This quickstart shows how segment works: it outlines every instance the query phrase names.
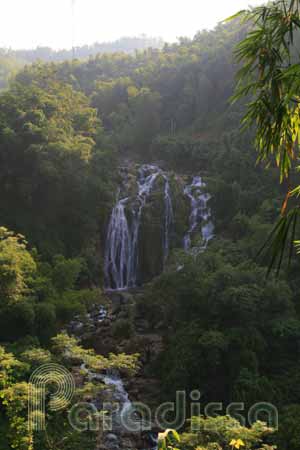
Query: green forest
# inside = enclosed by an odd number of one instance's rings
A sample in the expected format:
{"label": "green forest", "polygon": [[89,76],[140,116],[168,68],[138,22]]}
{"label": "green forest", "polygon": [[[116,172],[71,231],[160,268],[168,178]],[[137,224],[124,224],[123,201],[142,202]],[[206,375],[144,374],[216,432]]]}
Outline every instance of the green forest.
{"label": "green forest", "polygon": [[[300,287],[299,222],[299,169],[300,83],[299,54],[300,2],[279,0],[265,6],[254,8],[218,25],[214,30],[198,32],[193,39],[182,38],[174,45],[151,39],[128,38],[109,45],[82,48],[77,54],[57,54],[49,49],[24,52],[0,52],[0,444],[0,450],[154,450],[229,450],[236,449],[300,450]],[[91,427],[94,419],[112,413],[101,409],[107,398],[113,398],[117,388],[132,401],[146,402],[153,412],[162,402],[175,402],[177,391],[186,391],[185,423],[176,430],[173,424],[165,432],[152,420],[151,427],[134,434]],[[46,430],[34,430],[28,423],[30,376],[40,365],[63,365],[75,378],[75,392],[69,408],[59,411],[46,410]],[[68,413],[77,402],[94,406],[86,428],[79,430],[71,426]],[[266,406],[253,423],[248,422],[250,408],[259,403]],[[201,392],[201,410],[194,414],[192,392]],[[274,407],[278,413],[278,427],[267,421]],[[196,199],[201,203],[197,210],[201,217],[193,218],[190,209]],[[204,413],[205,405],[219,405],[211,415]],[[239,413],[227,414],[230,404],[240,405]],[[46,395],[46,404],[55,388],[50,383]],[[174,415],[169,413],[167,423],[174,424]]]}

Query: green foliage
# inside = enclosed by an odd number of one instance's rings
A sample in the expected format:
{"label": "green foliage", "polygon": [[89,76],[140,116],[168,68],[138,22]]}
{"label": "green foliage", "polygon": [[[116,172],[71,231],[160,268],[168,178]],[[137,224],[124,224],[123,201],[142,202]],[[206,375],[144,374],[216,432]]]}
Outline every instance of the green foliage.
{"label": "green foliage", "polygon": [[87,268],[83,258],[68,259],[60,255],[53,257],[52,264],[39,262],[36,252],[29,253],[26,242],[24,237],[13,233],[2,227],[0,231],[0,287],[1,296],[0,315],[0,339],[10,341],[22,338],[27,335],[37,336],[43,344],[46,344],[62,325],[70,322],[75,314],[85,314],[89,308],[98,303],[104,301],[101,291],[88,289],[77,289],[80,275]]}
{"label": "green foliage", "polygon": [[247,37],[238,44],[236,51],[237,60],[242,63],[242,67],[238,73],[238,84],[233,100],[237,100],[250,97],[251,101],[247,105],[247,110],[243,120],[245,127],[256,124],[256,144],[259,154],[258,160],[263,161],[269,166],[275,162],[279,169],[281,183],[286,177],[288,181],[288,192],[281,212],[282,216],[275,227],[266,244],[271,255],[270,270],[277,264],[277,273],[281,268],[285,248],[289,246],[289,261],[292,255],[295,235],[298,231],[297,226],[299,207],[294,205],[291,211],[287,210],[289,197],[299,194],[300,188],[297,184],[297,178],[292,179],[290,174],[299,169],[297,161],[299,149],[300,114],[299,105],[299,70],[297,46],[299,39],[300,20],[299,15],[300,4],[298,0],[292,1],[278,0],[269,4],[241,12],[244,20],[248,21],[254,25]]}
{"label": "green foliage", "polygon": [[2,226],[0,229],[0,293],[2,305],[17,302],[28,292],[28,284],[32,275],[36,269],[36,265],[27,248],[27,243],[23,236],[14,234]]}
{"label": "green foliage", "polygon": [[299,88],[299,79],[296,75],[299,69],[298,64],[292,64],[292,49],[296,32],[300,26],[299,13],[299,1],[278,0],[269,5],[255,8],[247,12],[243,12],[244,19],[254,23],[255,27],[243,41],[238,45],[236,52],[238,60],[243,62],[243,66],[238,75],[242,85],[238,90],[235,98],[239,99],[246,95],[252,94],[255,98],[249,105],[244,121],[247,125],[253,123],[258,125],[256,137],[256,142],[260,152],[259,159],[268,161],[273,153],[280,170],[281,180],[288,175],[293,157],[294,145],[298,138],[299,121],[297,92]]}
{"label": "green foliage", "polygon": [[[82,445],[88,446],[95,445],[96,434],[94,432],[80,433],[73,429],[68,421],[67,411],[53,413],[47,412],[47,433],[31,433],[28,428],[28,393],[29,385],[24,380],[39,366],[50,362],[63,363],[72,370],[75,364],[85,363],[88,367],[95,371],[102,371],[106,369],[118,369],[127,374],[133,375],[138,368],[138,355],[112,354],[107,358],[98,355],[92,350],[81,347],[76,339],[65,334],[61,334],[52,339],[52,352],[36,346],[30,346],[24,351],[20,353],[18,359],[11,353],[7,352],[4,347],[0,347],[0,395],[2,410],[1,423],[5,425],[5,431],[6,443],[17,450],[30,450],[44,448],[51,450],[58,447],[67,450]],[[80,378],[76,378],[77,382],[74,402],[83,401],[86,395],[98,395],[102,385],[92,386]]]}
{"label": "green foliage", "polygon": [[55,333],[57,329],[57,321],[58,309],[53,304],[45,302],[46,303],[39,303],[35,305],[35,324],[34,322],[35,330],[35,335],[38,336],[41,343],[46,344],[49,340]]}
{"label": "green foliage", "polygon": [[22,353],[21,356],[22,361],[24,361],[29,364],[31,368],[33,368],[38,367],[51,361],[52,357],[51,352],[42,348],[34,347],[30,348],[29,348]]}
{"label": "green foliage", "polygon": [[299,426],[300,408],[299,404],[293,404],[283,409],[282,417],[280,422],[278,435],[277,440],[278,448],[285,450],[297,450],[299,443],[299,438],[300,428]]}
{"label": "green foliage", "polygon": [[268,441],[270,435],[274,433],[273,429],[267,427],[263,422],[256,422],[249,428],[243,426],[236,420],[227,416],[205,417],[200,416],[196,417],[192,417],[190,421],[190,426],[194,431],[183,433],[180,437],[175,430],[167,430],[163,433],[159,433],[158,450],[178,450],[177,446],[182,450],[226,450],[243,448],[246,450],[256,449],[275,450],[275,446],[268,445],[263,443]]}
{"label": "green foliage", "polygon": [[[11,89],[0,96],[0,157],[1,165],[0,174],[2,194],[0,204],[3,222],[11,228],[20,230],[49,258],[56,254],[78,255],[91,241],[98,230],[99,222],[105,213],[105,202],[109,207],[111,178],[106,169],[107,165],[113,165],[113,152],[108,153],[101,141],[102,137],[101,124],[94,109],[89,106],[89,101],[84,94],[74,91],[71,86],[55,80],[49,73],[49,78],[40,66],[36,66],[36,80],[29,86],[14,83]],[[38,213],[38,222],[34,219]]]}
{"label": "green foliage", "polygon": [[10,54],[7,52],[0,49],[0,90],[7,88],[10,80],[11,80],[17,71],[22,68],[22,63],[19,59],[15,58]]}
{"label": "green foliage", "polygon": [[23,367],[22,363],[16,359],[12,353],[6,352],[5,348],[2,345],[0,348],[0,359],[1,363],[0,380],[1,389],[2,389],[8,386],[14,379],[15,374],[18,374],[19,370],[21,370]]}
{"label": "green foliage", "polygon": [[272,428],[268,428],[263,422],[256,422],[249,428],[243,426],[236,420],[228,416],[206,417],[199,417],[192,417],[191,422],[191,426],[198,431],[184,433],[181,438],[183,450],[205,449],[228,450],[235,448],[239,448],[239,442],[242,449],[249,450],[256,448],[262,450],[263,448],[276,449],[272,446],[266,447],[262,444],[275,432]]}
{"label": "green foliage", "polygon": [[133,336],[134,331],[134,327],[132,321],[129,319],[119,319],[113,324],[112,329],[113,336],[117,339],[128,339]]}
{"label": "green foliage", "polygon": [[180,438],[178,434],[175,430],[168,429],[164,432],[159,434],[158,439],[158,450],[165,450],[172,449],[177,450],[172,446],[175,444],[180,442]]}
{"label": "green foliage", "polygon": [[0,375],[0,397],[2,405],[5,411],[6,420],[8,421],[8,426],[6,430],[8,440],[11,445],[11,447],[20,450],[31,450],[32,437],[28,430],[27,419],[28,397],[28,384],[24,381],[19,381],[22,376],[24,377],[24,370],[27,366],[20,361],[11,353],[6,352],[5,347],[0,347],[0,364],[1,368]]}
{"label": "green foliage", "polygon": [[32,436],[28,429],[27,407],[28,401],[28,384],[25,382],[20,382],[11,385],[1,391],[0,396],[2,399],[2,404],[4,405],[9,423],[8,439],[12,448],[19,450],[32,450],[32,442],[33,444]]}
{"label": "green foliage", "polygon": [[84,261],[81,259],[75,259],[69,260],[65,259],[61,254],[53,258],[53,268],[51,276],[54,287],[60,292],[64,290],[69,290],[73,289],[78,278],[80,272],[82,268]]}
{"label": "green foliage", "polygon": [[60,361],[66,365],[85,363],[90,368],[95,371],[99,371],[100,372],[105,369],[118,369],[125,373],[134,375],[138,368],[138,361],[139,355],[137,354],[127,355],[122,353],[117,355],[111,353],[108,358],[98,355],[91,349],[85,349],[79,344],[77,338],[71,337],[64,333],[61,333],[52,339],[52,346],[54,354],[58,355]]}
{"label": "green foliage", "polygon": [[217,399],[225,405],[231,401],[243,401],[247,406],[262,400],[273,402],[277,405],[283,405],[295,399],[295,395],[285,389],[290,380],[286,370],[289,366],[292,372],[298,370],[298,364],[294,358],[300,323],[293,304],[293,294],[286,281],[265,280],[265,269],[245,259],[248,251],[251,256],[252,244],[247,236],[234,244],[224,241],[215,241],[207,251],[196,259],[179,254],[175,255],[178,267],[178,259],[184,267],[179,271],[170,271],[161,276],[147,288],[138,305],[138,313],[145,316],[154,329],[158,323],[165,329],[166,343],[166,350],[156,369],[162,378],[166,396],[183,387],[189,391],[196,389],[205,392],[205,401],[208,403]]}

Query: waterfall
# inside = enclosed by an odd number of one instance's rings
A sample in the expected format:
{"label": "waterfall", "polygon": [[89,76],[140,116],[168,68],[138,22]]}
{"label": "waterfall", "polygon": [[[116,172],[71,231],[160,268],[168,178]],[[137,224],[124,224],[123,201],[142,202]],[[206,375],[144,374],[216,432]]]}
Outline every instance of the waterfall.
{"label": "waterfall", "polygon": [[[105,284],[108,289],[120,290],[136,286],[139,261],[138,245],[140,228],[143,209],[154,187],[156,180],[160,175],[164,181],[164,202],[165,208],[163,249],[164,261],[166,261],[169,251],[169,235],[173,220],[173,210],[168,177],[157,165],[143,165],[138,169],[137,184],[137,193],[136,198],[132,199],[125,197],[118,200],[112,211],[107,233],[105,257]],[[129,217],[125,216],[127,211]]]}
{"label": "waterfall", "polygon": [[125,206],[129,198],[118,200],[112,211],[107,233],[107,243],[105,255],[105,271],[108,283],[110,283],[110,277],[113,281],[115,289],[121,289],[129,285],[131,273],[130,272],[130,263],[132,256],[132,246],[131,244],[132,240],[129,229],[128,223],[125,212]]}
{"label": "waterfall", "polygon": [[173,208],[171,196],[170,191],[170,187],[168,179],[165,175],[164,177],[165,183],[164,197],[165,207],[165,225],[164,246],[164,262],[167,260],[169,252],[169,234],[174,218]]}
{"label": "waterfall", "polygon": [[[206,186],[200,176],[195,176],[191,184],[186,186],[184,190],[185,195],[189,197],[191,204],[191,212],[189,220],[189,229],[187,233],[184,237],[184,248],[187,252],[191,251],[196,254],[206,249],[208,242],[213,238],[214,226],[211,220],[211,212],[207,205],[211,197],[208,193],[203,192],[203,188]],[[201,230],[202,238],[202,243],[200,246],[192,247],[192,236]]]}

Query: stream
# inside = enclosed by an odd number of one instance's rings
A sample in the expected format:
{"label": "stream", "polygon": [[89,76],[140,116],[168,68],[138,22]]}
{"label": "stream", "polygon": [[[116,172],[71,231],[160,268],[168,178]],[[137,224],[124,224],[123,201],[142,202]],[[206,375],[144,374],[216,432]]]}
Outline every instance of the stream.
{"label": "stream", "polygon": [[[108,441],[113,439],[116,449],[119,448],[120,438],[120,431],[125,430],[124,423],[129,423],[133,421],[138,424],[139,421],[138,416],[135,420],[134,416],[135,414],[134,409],[119,373],[118,370],[108,371],[104,374],[99,374],[92,371],[83,363],[81,366],[81,370],[87,374],[89,381],[93,381],[95,380],[104,383],[109,388],[113,388],[112,403],[118,404],[117,412],[112,414],[113,425],[113,429],[107,433],[106,438]],[[147,434],[150,447],[143,449],[144,450],[157,450],[157,438],[155,434],[150,431]],[[94,406],[99,409],[97,402],[93,402]],[[110,447],[109,442],[106,446]]]}
{"label": "stream", "polygon": [[[186,186],[184,190],[185,195],[190,199],[191,207],[191,211],[189,219],[189,229],[183,240],[185,250],[197,254],[206,249],[209,242],[214,236],[214,226],[211,220],[211,212],[208,206],[208,203],[211,198],[210,194],[203,192],[206,185],[202,180],[200,176],[193,177],[192,184]],[[197,231],[201,231],[202,237],[202,242],[200,245],[192,246],[192,237]]]}

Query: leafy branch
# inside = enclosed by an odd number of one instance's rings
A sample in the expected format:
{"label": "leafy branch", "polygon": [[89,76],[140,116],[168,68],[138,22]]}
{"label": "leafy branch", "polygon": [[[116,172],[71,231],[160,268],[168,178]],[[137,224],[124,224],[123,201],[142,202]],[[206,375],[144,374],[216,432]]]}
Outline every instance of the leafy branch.
{"label": "leafy branch", "polygon": [[[246,98],[246,112],[242,121],[242,128],[256,127],[255,145],[258,151],[258,162],[264,162],[268,168],[272,163],[276,163],[279,170],[281,183],[286,179],[290,179],[291,172],[300,168],[298,164],[300,136],[300,67],[298,62],[299,58],[294,44],[300,27],[300,0],[278,0],[267,5],[242,11],[227,20],[239,17],[252,25],[245,39],[238,44],[235,51],[235,56],[241,67],[237,74],[237,84],[235,93],[232,98],[232,103]],[[260,252],[267,250],[271,255],[269,271],[276,265],[278,274],[283,260],[286,245],[289,245],[289,262],[292,255],[299,209],[298,205],[288,211],[288,202],[290,198],[300,192],[300,186],[296,186],[287,193],[282,209],[281,217]]]}

